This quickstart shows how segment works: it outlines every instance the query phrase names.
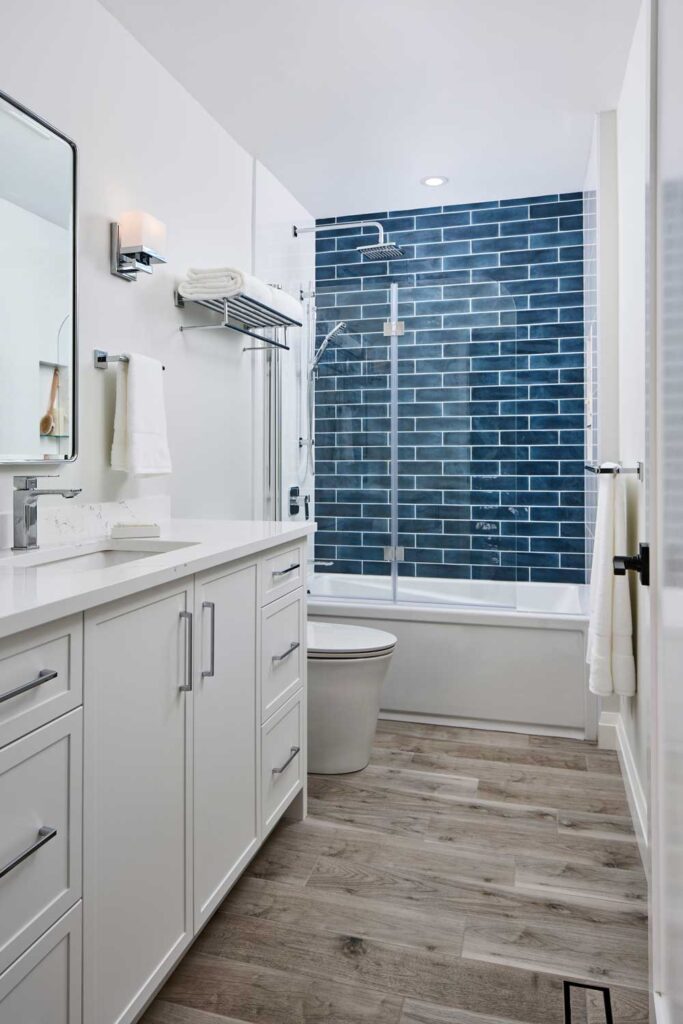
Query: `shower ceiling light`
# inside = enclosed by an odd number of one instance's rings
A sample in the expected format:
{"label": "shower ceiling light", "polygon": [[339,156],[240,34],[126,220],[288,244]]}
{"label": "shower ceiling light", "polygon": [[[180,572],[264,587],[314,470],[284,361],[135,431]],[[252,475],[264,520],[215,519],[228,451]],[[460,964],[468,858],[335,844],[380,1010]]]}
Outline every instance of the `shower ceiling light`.
{"label": "shower ceiling light", "polygon": [[426,186],[433,187],[437,187],[445,184],[448,182],[448,178],[444,176],[428,176],[421,179],[421,183]]}

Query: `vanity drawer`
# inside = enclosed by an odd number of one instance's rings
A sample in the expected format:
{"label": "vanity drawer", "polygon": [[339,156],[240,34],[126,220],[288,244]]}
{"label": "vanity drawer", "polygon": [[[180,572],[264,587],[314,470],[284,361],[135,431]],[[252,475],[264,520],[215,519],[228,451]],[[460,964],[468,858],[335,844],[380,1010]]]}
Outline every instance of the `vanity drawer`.
{"label": "vanity drawer", "polygon": [[74,616],[15,635],[0,642],[0,748],[82,704],[82,616]]}
{"label": "vanity drawer", "polygon": [[0,975],[0,1024],[81,1024],[82,926],[82,906],[79,902],[17,960],[10,968]]}
{"label": "vanity drawer", "polygon": [[303,691],[298,691],[262,728],[262,832],[263,838],[269,832],[302,786],[306,771],[304,733],[305,728]]}
{"label": "vanity drawer", "polygon": [[262,650],[261,667],[261,722],[265,721],[297,690],[302,687],[305,668],[305,603],[303,592],[299,590],[266,607],[262,612],[261,646]]}
{"label": "vanity drawer", "polygon": [[262,601],[264,605],[303,585],[305,573],[305,548],[301,545],[297,545],[265,557],[261,563],[262,587]]}
{"label": "vanity drawer", "polygon": [[0,957],[0,971],[4,970],[32,943],[81,897],[82,740],[82,710],[78,709],[0,750]]}

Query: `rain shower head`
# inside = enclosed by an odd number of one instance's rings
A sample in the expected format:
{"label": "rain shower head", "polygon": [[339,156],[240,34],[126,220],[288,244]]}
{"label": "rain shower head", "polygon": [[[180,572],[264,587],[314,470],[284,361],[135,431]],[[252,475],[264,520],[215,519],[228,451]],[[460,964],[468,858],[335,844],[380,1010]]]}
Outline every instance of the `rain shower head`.
{"label": "rain shower head", "polygon": [[404,256],[404,250],[389,241],[375,244],[357,247],[357,251],[365,258],[371,260],[386,260]]}
{"label": "rain shower head", "polygon": [[346,230],[358,227],[372,227],[378,231],[378,237],[377,244],[358,246],[357,251],[366,259],[377,261],[398,258],[405,255],[404,250],[385,239],[384,229],[381,223],[377,221],[341,221],[335,224],[327,223],[301,228],[293,225],[293,236],[298,238],[299,234],[321,231],[330,231],[336,228]]}

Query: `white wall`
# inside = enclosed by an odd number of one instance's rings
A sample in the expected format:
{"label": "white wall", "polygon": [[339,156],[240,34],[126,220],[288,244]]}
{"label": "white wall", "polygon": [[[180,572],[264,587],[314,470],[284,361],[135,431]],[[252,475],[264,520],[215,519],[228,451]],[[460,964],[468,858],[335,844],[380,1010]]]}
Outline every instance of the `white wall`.
{"label": "white wall", "polygon": [[[644,0],[630,52],[617,111],[619,236],[619,459],[625,465],[633,466],[640,461],[646,462],[646,343],[648,328],[646,301],[648,266],[647,245],[650,148],[650,3]],[[649,788],[650,685],[649,670],[650,640],[649,591],[631,578],[632,603],[636,617],[636,638],[638,689],[636,697],[621,700],[620,712],[627,749],[645,805]],[[628,491],[629,551],[636,551],[639,541],[647,541],[646,502],[647,488],[632,476],[626,478]]]}
{"label": "white wall", "polygon": [[[171,494],[174,515],[251,517],[255,479],[260,473],[252,443],[252,380],[255,364],[253,354],[242,354],[242,336],[225,331],[179,333],[180,314],[172,301],[173,285],[189,265],[235,265],[249,270],[252,264],[253,160],[96,0],[4,0],[0,46],[1,88],[72,138],[79,148],[80,459],[62,470],[62,483],[83,487],[82,501],[104,501],[160,493]],[[108,469],[114,396],[114,373],[94,370],[91,351],[96,347],[115,352],[133,350],[163,359],[173,471],[172,477],[134,480]],[[144,209],[167,224],[167,265],[155,268],[154,275],[130,285],[110,275],[108,264],[108,224],[128,209]],[[14,468],[0,470],[0,512],[11,507],[11,478]],[[203,319],[189,311],[181,316],[187,323]]]}

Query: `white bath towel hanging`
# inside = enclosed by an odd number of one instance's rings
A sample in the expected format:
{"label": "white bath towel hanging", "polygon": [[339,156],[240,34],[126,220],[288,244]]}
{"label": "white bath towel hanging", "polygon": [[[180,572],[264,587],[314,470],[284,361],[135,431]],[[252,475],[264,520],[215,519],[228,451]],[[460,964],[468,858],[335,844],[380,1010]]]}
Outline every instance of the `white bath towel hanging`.
{"label": "white bath towel hanging", "polygon": [[[587,661],[589,665],[589,689],[600,697],[614,693],[625,696],[634,695],[636,688],[636,677],[632,641],[632,618],[628,577],[613,575],[613,556],[626,552],[626,500],[625,485],[622,475],[618,472],[599,474],[598,479],[598,504],[591,578],[590,617],[587,650]],[[615,464],[605,463],[603,468],[615,468]]]}
{"label": "white bath towel hanging", "polygon": [[163,389],[162,364],[156,360],[138,354],[128,354],[128,362],[119,363],[117,369],[117,383],[113,441],[111,452],[111,465],[113,469],[139,476],[170,474],[172,469],[167,436],[167,429]]}

